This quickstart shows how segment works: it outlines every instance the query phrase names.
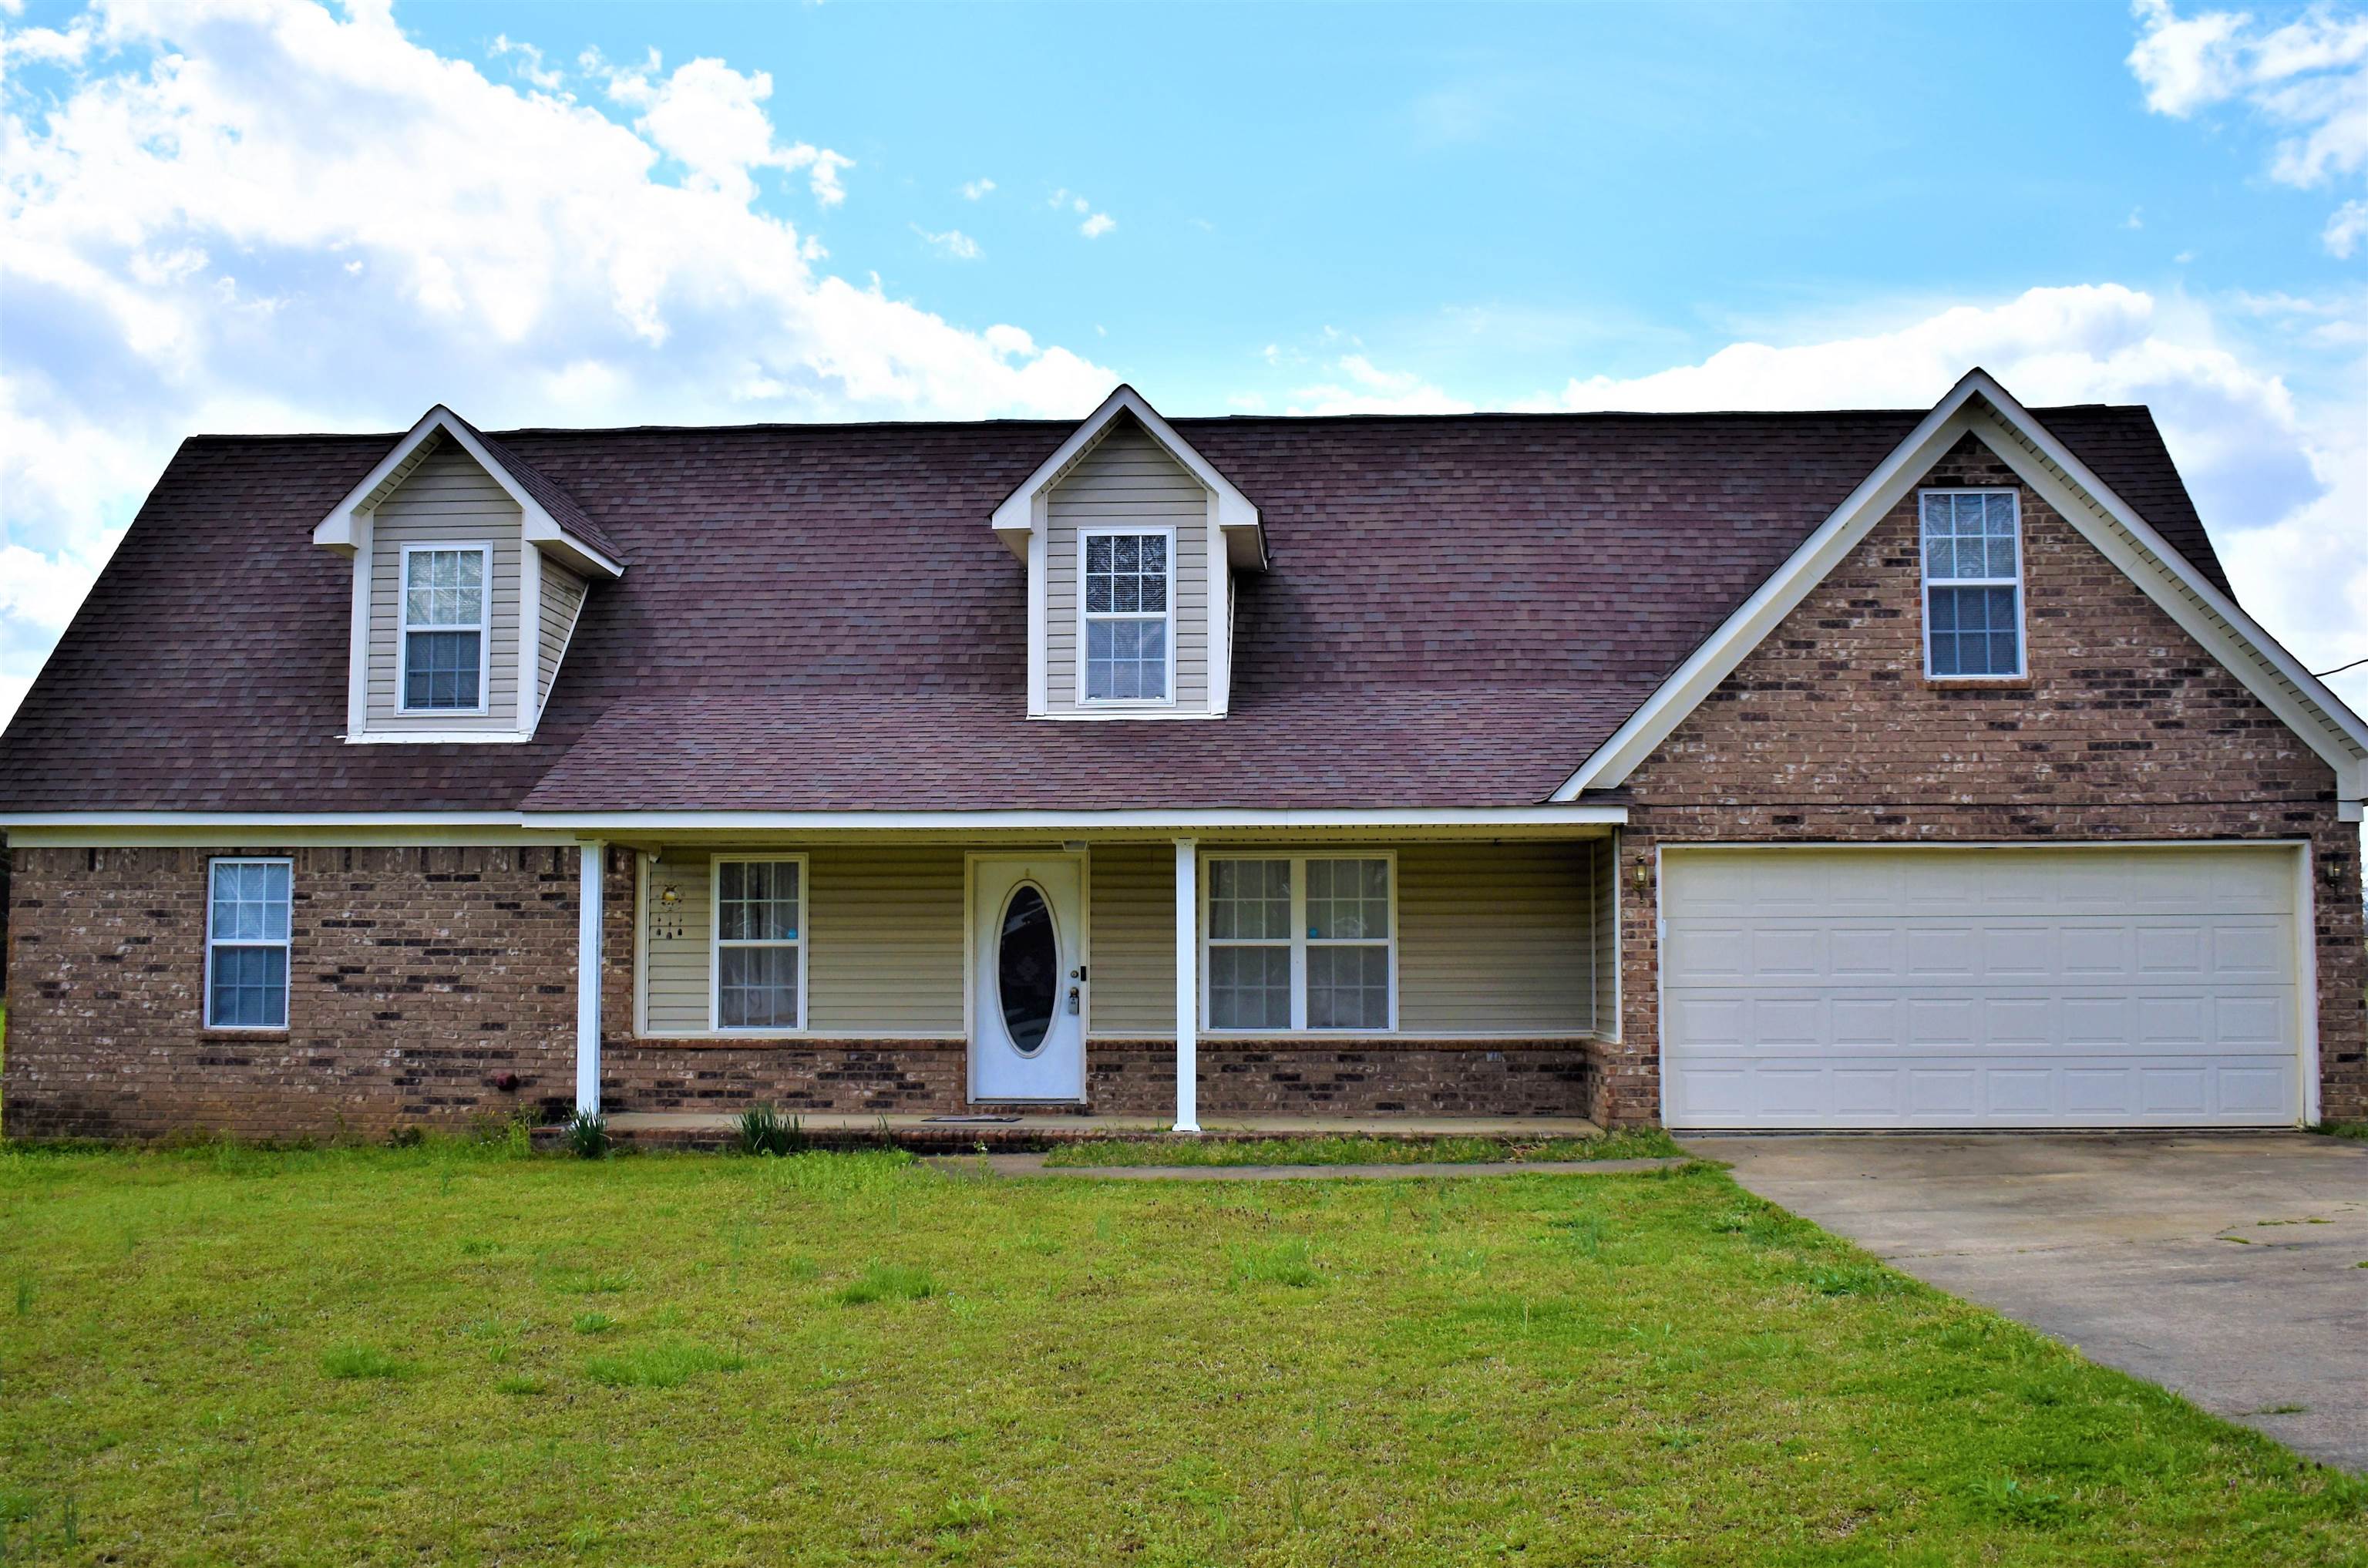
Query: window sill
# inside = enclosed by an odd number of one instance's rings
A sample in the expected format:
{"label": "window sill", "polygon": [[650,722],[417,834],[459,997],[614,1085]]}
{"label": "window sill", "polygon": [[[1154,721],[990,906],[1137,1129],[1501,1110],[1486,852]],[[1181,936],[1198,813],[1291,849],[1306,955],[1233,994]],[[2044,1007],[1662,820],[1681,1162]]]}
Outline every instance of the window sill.
{"label": "window sill", "polygon": [[1945,677],[1926,676],[1921,683],[1926,690],[2013,691],[2028,691],[2035,689],[2035,682],[2030,676]]}
{"label": "window sill", "polygon": [[288,1026],[227,1026],[201,1025],[200,1039],[235,1040],[290,1037],[292,1031]]}

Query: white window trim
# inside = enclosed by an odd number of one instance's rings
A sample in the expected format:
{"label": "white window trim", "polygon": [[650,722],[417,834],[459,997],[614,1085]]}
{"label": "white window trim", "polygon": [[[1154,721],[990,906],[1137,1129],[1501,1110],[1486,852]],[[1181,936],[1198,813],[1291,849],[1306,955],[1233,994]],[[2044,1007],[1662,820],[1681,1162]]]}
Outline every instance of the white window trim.
{"label": "white window trim", "polygon": [[[1925,678],[1934,682],[1988,682],[2027,679],[2029,667],[2028,624],[2020,492],[2012,487],[1995,486],[1927,487],[1918,489],[1916,507],[1919,597],[1922,608],[1921,638]],[[2017,665],[2014,672],[1947,675],[1936,673],[1932,666],[1931,590],[1936,586],[1953,588],[2011,586],[2015,596]],[[1936,581],[1930,577],[1924,523],[1925,498],[1932,496],[1985,495],[2007,494],[2013,511],[2012,534],[2015,571],[2011,578],[1951,578]]]}
{"label": "white window trim", "polygon": [[[293,993],[292,943],[293,880],[291,857],[216,857],[206,861],[206,928],[201,1027],[208,1033],[285,1034],[289,1031]],[[286,866],[290,870],[289,937],[279,939],[218,939],[214,933],[214,881],[217,867],[252,866]],[[225,1025],[213,1022],[214,971],[213,956],[218,948],[279,948],[290,955],[280,1022],[264,1025]]]}
{"label": "white window trim", "polygon": [[[769,853],[722,852],[710,855],[708,869],[710,900],[708,1000],[710,1031],[722,1036],[774,1038],[808,1032],[809,1007],[808,957],[812,933],[811,911],[812,889],[807,856],[803,853]],[[720,995],[720,956],[726,943],[721,935],[721,865],[727,863],[791,863],[799,868],[798,935],[793,942],[733,941],[734,947],[795,947],[797,955],[798,1013],[794,1028],[777,1026],[723,1026],[721,1022]]]}
{"label": "white window trim", "polygon": [[[401,547],[396,586],[398,601],[395,684],[396,713],[407,716],[485,715],[491,712],[490,670],[491,617],[494,583],[494,546],[488,540],[404,542]],[[473,630],[480,635],[479,702],[475,708],[412,707],[407,702],[410,635],[415,631],[464,631]],[[482,556],[479,617],[475,627],[458,625],[413,627],[409,618],[409,561],[417,552],[462,552],[474,551]]]}
{"label": "white window trim", "polygon": [[[1207,1036],[1267,1040],[1304,1037],[1317,1039],[1359,1038],[1398,1033],[1400,970],[1398,931],[1400,888],[1396,850],[1378,846],[1312,853],[1247,846],[1202,853],[1199,858],[1200,1033]],[[1209,905],[1214,867],[1219,861],[1286,860],[1291,863],[1291,1025],[1284,1028],[1236,1028],[1213,1026]],[[1306,953],[1311,947],[1384,946],[1389,955],[1386,1026],[1380,1028],[1311,1028],[1307,1023]],[[1307,866],[1315,861],[1359,861],[1376,859],[1388,863],[1389,911],[1386,942],[1367,938],[1312,938],[1306,936]],[[1268,939],[1230,945],[1277,946],[1285,945]]]}
{"label": "white window trim", "polygon": [[[1177,589],[1179,575],[1177,551],[1177,530],[1173,525],[1145,524],[1139,525],[1098,524],[1080,527],[1077,539],[1076,591],[1077,604],[1075,678],[1076,705],[1099,710],[1171,709],[1177,707]],[[1091,612],[1087,611],[1087,540],[1099,537],[1144,537],[1159,536],[1166,540],[1167,574],[1164,699],[1095,699],[1087,696],[1087,626],[1092,619],[1148,621],[1148,612]]]}

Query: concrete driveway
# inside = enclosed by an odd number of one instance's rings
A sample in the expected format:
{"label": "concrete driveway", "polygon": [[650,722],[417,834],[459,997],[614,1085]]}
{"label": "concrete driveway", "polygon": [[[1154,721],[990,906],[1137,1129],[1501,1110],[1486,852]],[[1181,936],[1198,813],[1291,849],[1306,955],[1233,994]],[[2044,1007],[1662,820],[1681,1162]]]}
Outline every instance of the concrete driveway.
{"label": "concrete driveway", "polygon": [[1689,1136],[1682,1142],[1699,1154],[1727,1162],[1748,1190],[1853,1240],[1907,1273],[2074,1345],[2089,1358],[2175,1390],[2206,1409],[2260,1429],[2312,1460],[2368,1472],[2368,1145],[2299,1133]]}

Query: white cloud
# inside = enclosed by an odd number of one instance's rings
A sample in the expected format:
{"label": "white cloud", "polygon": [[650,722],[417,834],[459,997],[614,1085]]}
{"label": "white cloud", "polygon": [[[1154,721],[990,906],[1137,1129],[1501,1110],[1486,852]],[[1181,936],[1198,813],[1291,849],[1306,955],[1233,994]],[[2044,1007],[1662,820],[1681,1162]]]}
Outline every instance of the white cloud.
{"label": "white cloud", "polygon": [[966,182],[960,188],[961,193],[967,200],[979,201],[996,188],[996,184],[993,179],[983,177]]}
{"label": "white cloud", "polygon": [[757,196],[752,169],[807,170],[813,196],[825,206],[837,206],[846,199],[838,176],[853,160],[806,142],[777,143],[771,119],[763,106],[773,89],[768,73],[743,74],[716,59],[699,58],[660,78],[660,54],[652,49],[644,65],[609,72],[608,93],[612,101],[644,110],[634,128],[689,170],[691,187],[712,189],[743,205]]}
{"label": "white cloud", "polygon": [[2268,169],[2271,179],[2304,189],[2318,187],[2368,170],[2368,13],[2346,12],[2326,5],[2315,6],[2293,20],[2273,28],[2259,23],[2250,12],[2206,11],[2182,18],[2167,0],[2135,0],[2141,33],[2127,60],[2154,111],[2182,119],[2224,104],[2241,103],[2281,133]]}
{"label": "white cloud", "polygon": [[951,258],[960,260],[976,260],[983,255],[981,248],[973,239],[958,230],[950,229],[941,233],[931,233],[914,223],[913,231],[934,249]]}
{"label": "white cloud", "polygon": [[2322,244],[2329,254],[2339,259],[2348,259],[2363,238],[2368,238],[2368,201],[2354,199],[2347,201],[2330,217],[2322,233]]}
{"label": "white cloud", "polygon": [[[1695,364],[1630,379],[1577,379],[1534,406],[1574,410],[1674,411],[1930,406],[1972,365],[1983,366],[2028,405],[2103,402],[2149,404],[2244,604],[2313,668],[2325,668],[2368,651],[2368,415],[2356,398],[2316,415],[2300,408],[2283,380],[2226,346],[2225,335],[2202,305],[2106,285],[2032,290],[2000,306],[1963,306],[1862,335],[1788,345],[1735,344]],[[2340,310],[2305,301],[2267,301],[2250,307],[2307,320]],[[2368,699],[2368,679],[2337,688]],[[2356,362],[2346,372],[2352,386],[2366,384]]]}
{"label": "white cloud", "polygon": [[824,273],[814,236],[757,205],[760,172],[796,173],[827,203],[847,160],[778,131],[769,81],[712,61],[614,71],[594,55],[581,68],[637,119],[631,128],[566,94],[489,79],[472,62],[440,57],[405,37],[379,0],[332,12],[302,0],[224,0],[168,6],[109,0],[61,28],[0,32],[8,69],[0,104],[0,257],[8,284],[0,297],[0,703],[37,665],[176,444],[192,432],[402,428],[438,400],[482,423],[674,423],[848,415],[1082,415],[1109,390],[1111,372],[1014,329],[970,332],[880,289]]}
{"label": "white cloud", "polygon": [[2122,225],[2126,230],[2135,231],[2144,229],[2143,207],[2135,207],[2131,211]]}
{"label": "white cloud", "polygon": [[1088,239],[1095,239],[1115,228],[1117,222],[1108,213],[1095,212],[1084,220],[1079,225],[1079,233]]}

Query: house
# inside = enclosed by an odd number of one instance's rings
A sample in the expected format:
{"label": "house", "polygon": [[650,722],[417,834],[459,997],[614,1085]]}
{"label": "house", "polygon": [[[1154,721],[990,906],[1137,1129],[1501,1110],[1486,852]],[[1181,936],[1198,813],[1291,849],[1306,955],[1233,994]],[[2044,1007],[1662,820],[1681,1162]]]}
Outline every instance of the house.
{"label": "house", "polygon": [[401,437],[192,437],[173,460],[6,734],[0,814],[15,858],[5,1119],[10,1134],[149,1135],[192,1126],[275,1136],[513,1111],[784,1108],[939,1114],[1019,1104],[1173,1117],[1559,1114],[1695,1128],[2256,1126],[2368,1116],[2359,846],[2368,730],[2239,607],[2148,413],[2140,407],[2027,409],[1978,369],[1928,412],[1168,420],[1124,387],[1085,421],[482,432],[440,406]]}

